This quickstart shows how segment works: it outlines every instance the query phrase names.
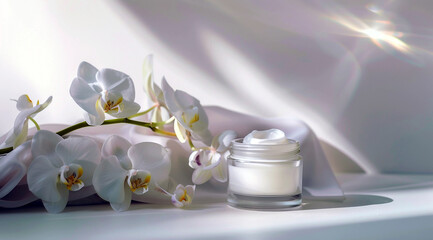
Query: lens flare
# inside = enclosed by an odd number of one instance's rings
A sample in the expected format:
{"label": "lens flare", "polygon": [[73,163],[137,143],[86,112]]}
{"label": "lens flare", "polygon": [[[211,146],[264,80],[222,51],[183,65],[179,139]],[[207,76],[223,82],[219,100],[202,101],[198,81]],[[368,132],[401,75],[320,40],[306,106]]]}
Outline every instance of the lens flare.
{"label": "lens flare", "polygon": [[372,28],[368,28],[370,29],[361,30],[360,32],[365,34],[366,35],[379,47],[384,48],[383,44],[385,43],[404,53],[409,53],[410,51],[410,47],[404,42],[398,38],[394,32],[390,32],[377,30]]}
{"label": "lens flare", "polygon": [[401,32],[396,32],[391,29],[394,26],[391,21],[387,20],[379,20],[373,21],[374,26],[370,26],[363,21],[354,17],[346,18],[339,16],[335,16],[331,18],[336,22],[345,27],[356,33],[355,37],[356,36],[361,37],[367,37],[377,46],[385,50],[391,48],[400,52],[408,54],[411,52],[411,47],[400,39],[404,34]]}

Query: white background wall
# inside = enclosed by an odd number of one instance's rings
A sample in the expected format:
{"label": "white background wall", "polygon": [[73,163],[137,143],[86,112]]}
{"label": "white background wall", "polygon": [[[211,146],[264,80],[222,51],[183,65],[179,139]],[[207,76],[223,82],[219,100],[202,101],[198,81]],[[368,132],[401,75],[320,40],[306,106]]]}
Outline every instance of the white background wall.
{"label": "white background wall", "polygon": [[433,2],[425,0],[405,1],[400,0],[376,1],[275,1],[86,1],[82,0],[60,1],[0,1],[0,97],[1,107],[0,132],[8,132],[18,111],[10,100],[26,92],[33,99],[45,100],[51,94],[54,98],[52,105],[35,118],[41,123],[73,123],[82,119],[81,110],[69,96],[69,86],[81,61],[87,61],[100,68],[105,67],[117,69],[129,74],[135,81],[138,101],[144,104],[146,98],[141,86],[141,69],[144,56],[154,53],[157,79],[164,75],[175,88],[182,89],[197,97],[205,105],[217,105],[243,112],[270,117],[283,116],[296,116],[310,124],[322,140],[336,147],[357,162],[362,162],[371,171],[421,173],[433,173],[433,71],[432,67],[433,33]]}

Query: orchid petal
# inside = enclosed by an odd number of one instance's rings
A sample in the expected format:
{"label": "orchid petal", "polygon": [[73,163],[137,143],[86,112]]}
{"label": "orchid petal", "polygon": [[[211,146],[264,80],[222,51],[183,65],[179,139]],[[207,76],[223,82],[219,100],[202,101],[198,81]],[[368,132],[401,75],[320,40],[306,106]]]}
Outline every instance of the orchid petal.
{"label": "orchid petal", "polygon": [[27,181],[30,191],[36,196],[44,201],[52,202],[56,202],[61,200],[62,196],[59,191],[57,186],[59,174],[59,170],[52,162],[48,157],[44,156],[40,156],[33,160],[29,167],[27,175]]}
{"label": "orchid petal", "polygon": [[28,130],[28,120],[26,119],[21,130],[22,131],[18,133],[20,134],[13,136],[15,137],[13,143],[13,148],[16,148],[27,140]]}
{"label": "orchid petal", "polygon": [[26,109],[20,112],[17,116],[14,122],[14,134],[18,136],[24,127],[28,122],[28,118],[38,110],[41,106],[42,105],[38,105],[29,109]]}
{"label": "orchid petal", "polygon": [[153,112],[152,114],[151,121],[154,122],[160,122],[164,121],[162,119],[161,107],[156,107]]}
{"label": "orchid petal", "polygon": [[99,107],[99,99],[96,104],[97,106],[95,107],[97,114],[98,115],[94,115],[87,113],[89,112],[84,112],[84,118],[86,122],[90,125],[95,126],[100,125],[104,122],[105,118],[105,115],[101,107],[100,105]]}
{"label": "orchid petal", "polygon": [[157,101],[160,105],[165,106],[165,101],[164,94],[160,87],[156,84],[154,82],[153,86],[153,90],[157,98]]}
{"label": "orchid petal", "polygon": [[184,204],[178,200],[176,199],[175,195],[172,195],[171,200],[172,203],[175,207],[180,208],[184,207]]}
{"label": "orchid petal", "polygon": [[58,143],[55,150],[58,155],[63,161],[67,165],[72,163],[76,163],[78,161],[87,161],[92,162],[96,164],[100,161],[100,153],[99,148],[96,142],[90,138],[86,137],[73,136],[65,139]]}
{"label": "orchid petal", "polygon": [[175,96],[175,93],[173,89],[167,82],[164,76],[161,83],[162,89],[162,90],[164,93],[165,102],[170,112],[173,114],[179,111],[180,111],[180,106],[178,106]]}
{"label": "orchid petal", "polygon": [[184,193],[184,189],[185,190],[183,185],[182,184],[178,184],[173,194],[174,195],[180,195]]}
{"label": "orchid petal", "polygon": [[120,104],[123,104],[123,109],[117,113],[107,113],[110,115],[117,118],[124,118],[129,117],[134,114],[135,114],[139,111],[140,107],[140,105],[132,101],[124,101]]}
{"label": "orchid petal", "polygon": [[198,121],[194,124],[193,125],[192,129],[194,130],[192,131],[200,131],[200,129],[207,129],[208,127],[208,118],[206,113],[203,108],[200,104],[199,101],[196,106],[197,108],[198,114],[200,118],[200,121]]}
{"label": "orchid petal", "polygon": [[[115,156],[109,156],[111,157],[104,158],[101,162],[96,168],[93,175],[93,185],[98,195],[103,199],[112,203],[121,204],[125,199],[125,180],[127,176],[128,171],[122,168]],[[128,185],[126,185],[127,190],[130,192]]]}
{"label": "orchid petal", "polygon": [[100,94],[94,90],[91,86],[82,79],[78,78],[75,78],[72,82],[71,86],[70,87],[70,94],[74,101],[84,110],[92,115],[98,115],[96,104],[96,103],[100,97]]}
{"label": "orchid petal", "polygon": [[121,166],[126,170],[128,170],[132,168],[132,163],[129,158],[128,155],[128,150],[131,146],[130,142],[124,138],[116,135],[112,135],[103,144],[101,153],[103,157],[107,158],[113,155],[116,156]]}
{"label": "orchid petal", "polygon": [[148,95],[150,99],[154,102],[157,102],[157,98],[155,93],[153,89],[154,85],[153,80],[153,57],[152,55],[148,55],[145,59],[143,65],[143,70],[144,82],[143,87],[144,85],[144,90]]}
{"label": "orchid petal", "polygon": [[162,146],[156,143],[148,142],[145,142],[133,145],[128,151],[128,155],[131,160],[133,164],[133,169],[148,170],[152,175],[152,181],[160,183],[168,179],[169,174],[171,169],[171,162],[169,158],[167,150]]}
{"label": "orchid petal", "polygon": [[92,176],[97,164],[100,162],[101,157],[99,147],[95,141],[88,137],[71,137],[61,141],[57,146],[55,150],[58,155],[63,161],[67,165],[74,163],[80,165],[83,170],[83,174],[80,178],[84,183],[87,186],[92,184]]}
{"label": "orchid petal", "polygon": [[212,171],[210,170],[206,170],[202,168],[199,168],[195,170],[192,175],[192,181],[193,183],[198,185],[207,182],[212,176]]}
{"label": "orchid petal", "polygon": [[23,94],[25,95],[22,95],[18,98],[16,106],[19,111],[24,111],[22,110],[28,109],[33,107],[33,103],[27,94]]}
{"label": "orchid petal", "polygon": [[191,200],[194,198],[195,193],[196,185],[187,185],[185,188],[187,192],[188,195],[190,196]]}
{"label": "orchid petal", "polygon": [[211,153],[209,150],[199,149],[199,154],[195,159],[191,159],[190,157],[190,165],[191,167],[196,166],[195,168],[200,168],[209,169],[213,168],[212,163],[212,159],[215,154],[216,153]]}
{"label": "orchid petal", "polygon": [[77,75],[78,77],[83,79],[84,80],[89,84],[95,83],[96,81],[96,74],[98,71],[98,69],[94,67],[94,66],[87,62],[83,61],[84,62],[81,62],[78,68]]}
{"label": "orchid petal", "polygon": [[102,84],[103,88],[107,91],[120,93],[123,97],[124,100],[130,101],[134,101],[135,97],[135,92],[134,85],[130,77],[124,73],[116,70],[110,69],[102,69],[96,73],[96,79]]}
{"label": "orchid petal", "polygon": [[147,75],[146,78],[145,90],[152,102],[156,103],[158,100],[156,95],[153,89],[154,85],[153,81],[152,80],[152,75]]}
{"label": "orchid petal", "polygon": [[1,158],[0,165],[0,199],[10,193],[18,184],[26,174],[27,168],[25,163],[30,161],[32,159],[31,152],[31,141],[27,141],[27,142],[21,145],[5,156]]}
{"label": "orchid petal", "polygon": [[116,211],[121,212],[121,211],[125,211],[129,209],[131,202],[132,193],[129,188],[127,184],[128,183],[124,183],[124,191],[122,195],[124,196],[124,200],[118,203],[114,202],[110,202],[111,207]]}
{"label": "orchid petal", "polygon": [[177,137],[181,143],[185,143],[187,139],[186,132],[185,128],[181,125],[177,119],[176,119],[174,123],[174,130]]}
{"label": "orchid petal", "polygon": [[43,103],[39,105],[36,105],[40,107],[37,109],[36,110],[31,116],[32,117],[33,117],[38,113],[45,109],[45,108],[49,106],[52,101],[53,98],[52,97],[53,96],[48,97],[46,101]]}
{"label": "orchid petal", "polygon": [[52,202],[48,201],[42,201],[45,208],[49,213],[58,213],[63,211],[67,204],[69,196],[69,192],[64,186],[62,183],[57,183],[57,188],[58,192],[60,195],[61,196],[59,201]]}
{"label": "orchid petal", "polygon": [[34,158],[36,158],[43,155],[47,156],[52,160],[57,160],[51,163],[55,166],[59,168],[63,165],[63,162],[59,159],[55,153],[56,146],[59,142],[63,140],[63,138],[56,134],[52,132],[45,130],[40,130],[33,136],[32,143],[32,147],[31,151]]}
{"label": "orchid petal", "polygon": [[181,108],[186,109],[190,108],[192,106],[196,106],[200,104],[199,100],[198,100],[190,95],[184,91],[180,90],[176,90],[174,93],[174,97],[175,97],[177,103]]}
{"label": "orchid petal", "polygon": [[189,159],[189,165],[190,167],[195,169],[201,166],[202,166],[202,158],[201,153],[204,151],[201,149],[197,151],[194,151],[190,154]]}
{"label": "orchid petal", "polygon": [[237,136],[236,132],[235,132],[232,130],[227,130],[222,133],[213,140],[212,145],[217,151],[221,153],[227,151],[230,146],[232,140],[236,138]]}
{"label": "orchid petal", "polygon": [[13,147],[15,139],[14,130],[15,129],[12,129],[10,130],[5,134],[6,136],[3,141],[0,145],[0,148],[4,148]]}
{"label": "orchid petal", "polygon": [[212,169],[212,174],[215,179],[220,182],[226,182],[227,180],[227,166],[226,162],[224,158],[221,158],[220,162],[219,163],[216,167]]}
{"label": "orchid petal", "polygon": [[206,151],[205,154],[204,158],[208,160],[207,161],[202,168],[205,170],[210,170],[214,168],[220,164],[221,156],[222,155],[217,152],[209,153],[211,152]]}

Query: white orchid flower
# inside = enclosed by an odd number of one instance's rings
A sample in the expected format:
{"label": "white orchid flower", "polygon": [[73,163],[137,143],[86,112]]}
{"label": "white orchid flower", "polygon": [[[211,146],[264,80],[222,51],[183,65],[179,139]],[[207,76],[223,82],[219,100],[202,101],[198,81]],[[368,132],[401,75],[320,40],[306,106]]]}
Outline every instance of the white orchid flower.
{"label": "white orchid flower", "polygon": [[208,118],[200,102],[200,101],[183,91],[179,90],[174,91],[163,77],[162,84],[162,88],[168,109],[176,119],[174,123],[174,129],[179,141],[183,143],[191,136],[195,139],[201,141],[207,145],[211,143],[212,136],[208,129]]}
{"label": "white orchid flower", "polygon": [[184,186],[181,184],[178,185],[175,190],[173,194],[170,193],[162,188],[156,184],[156,185],[155,189],[160,192],[166,195],[171,197],[171,201],[173,205],[179,208],[183,208],[188,206],[192,203],[193,197],[194,199],[196,185],[190,185]]}
{"label": "white orchid flower", "polygon": [[210,147],[201,148],[196,151],[192,152],[189,158],[189,164],[191,168],[195,169],[192,176],[192,180],[194,184],[201,184],[206,182],[213,176],[217,181],[222,182],[227,182],[227,158],[226,154],[229,148],[231,141],[236,138],[236,134],[233,130],[228,130],[213,138],[212,143]]}
{"label": "white orchid flower", "polygon": [[194,197],[195,191],[195,185],[188,185],[184,187],[183,185],[179,184],[176,188],[176,189],[172,196],[172,204],[177,207],[180,208],[188,206],[191,204]]}
{"label": "white orchid flower", "polygon": [[163,117],[163,113],[164,109],[167,110],[166,106],[163,92],[159,86],[154,82],[153,71],[153,55],[148,55],[145,59],[143,66],[144,86],[144,90],[149,97],[153,104],[153,109],[151,117],[151,122],[160,122],[164,121]]}
{"label": "white orchid flower", "polygon": [[8,132],[4,142],[0,144],[0,148],[4,148],[11,147],[16,148],[27,140],[28,130],[28,121],[33,120],[38,129],[39,127],[33,119],[36,115],[38,113],[45,109],[52,101],[52,96],[49,97],[43,104],[39,104],[39,100],[35,106],[34,106],[32,101],[28,95],[22,95],[16,100],[16,107],[20,112],[16,118],[14,123],[14,127]]}
{"label": "white orchid flower", "polygon": [[86,122],[90,125],[101,125],[105,119],[105,113],[106,113],[116,118],[123,118],[128,117],[138,112],[140,108],[139,104],[135,103],[135,91],[133,82],[129,76],[121,72],[111,69],[103,69],[99,70],[87,62],[82,62],[79,66],[77,76],[73,81],[70,88],[70,94],[77,104],[86,111],[84,115]]}
{"label": "white orchid flower", "polygon": [[112,136],[104,142],[102,149],[102,162],[96,169],[93,178],[93,185],[98,195],[105,200],[110,202],[113,209],[117,211],[124,211],[129,208],[132,198],[132,194],[141,195],[147,192],[152,182],[158,183],[167,179],[170,171],[171,165],[167,150],[159,144],[148,142],[140,143],[133,145],[127,140],[119,136]]}
{"label": "white orchid flower", "polygon": [[100,151],[97,143],[90,138],[74,136],[64,139],[58,135],[49,131],[43,130],[39,130],[32,139],[31,150],[34,159],[29,167],[27,175],[27,181],[30,191],[37,197],[41,199],[48,212],[53,213],[61,212],[67,205],[69,195],[69,191],[77,191],[86,186],[91,186],[93,173],[96,166],[100,161]]}

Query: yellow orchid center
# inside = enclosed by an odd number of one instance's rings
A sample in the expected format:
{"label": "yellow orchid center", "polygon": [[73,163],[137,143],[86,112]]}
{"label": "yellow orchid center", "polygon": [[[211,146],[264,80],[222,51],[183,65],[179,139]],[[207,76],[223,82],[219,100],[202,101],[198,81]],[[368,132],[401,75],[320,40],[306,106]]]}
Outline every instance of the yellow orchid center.
{"label": "yellow orchid center", "polygon": [[[25,96],[28,102],[32,104],[33,104],[32,100],[30,98],[26,93]],[[37,104],[35,105],[39,105],[41,103],[39,102],[41,101],[37,100]]]}
{"label": "yellow orchid center", "polygon": [[104,102],[103,107],[104,112],[107,113],[111,111],[119,112],[119,105],[122,103],[123,99],[122,97],[121,97],[114,101],[109,99],[106,102],[102,101]]}
{"label": "yellow orchid center", "polygon": [[71,191],[77,191],[81,189],[84,185],[83,181],[79,179],[82,177],[83,173],[83,169],[80,165],[74,164],[72,164],[67,166],[66,165],[61,167],[60,172],[60,181],[65,185],[66,185],[67,189]]}
{"label": "yellow orchid center", "polygon": [[26,93],[25,97],[26,97],[28,102],[30,103],[34,103],[32,101]]}
{"label": "yellow orchid center", "polygon": [[141,170],[137,170],[133,169],[129,171],[127,178],[127,182],[132,192],[137,194],[139,195],[143,194],[148,191],[149,184],[151,179],[151,176],[149,172]]}
{"label": "yellow orchid center", "polygon": [[192,125],[200,120],[199,113],[198,115],[198,110],[195,108],[192,109],[188,111],[188,109],[186,112],[182,113],[182,119],[191,129],[192,127]]}
{"label": "yellow orchid center", "polygon": [[122,101],[123,103],[123,98],[121,94],[120,93],[116,93],[105,91],[99,99],[98,98],[97,104],[101,104],[100,105],[105,113],[115,113],[120,112],[123,110],[123,106]]}
{"label": "yellow orchid center", "polygon": [[183,190],[183,194],[179,197],[178,201],[183,202],[189,202],[191,198],[190,197],[187,193],[187,191],[185,190]]}

